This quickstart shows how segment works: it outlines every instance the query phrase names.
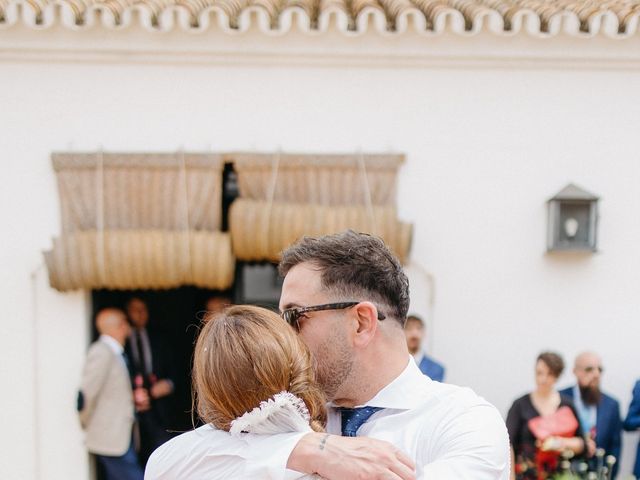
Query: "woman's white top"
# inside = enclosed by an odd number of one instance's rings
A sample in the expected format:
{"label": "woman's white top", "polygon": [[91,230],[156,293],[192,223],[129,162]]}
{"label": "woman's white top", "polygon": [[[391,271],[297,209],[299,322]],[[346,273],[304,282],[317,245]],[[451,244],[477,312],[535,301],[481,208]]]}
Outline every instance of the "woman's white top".
{"label": "woman's white top", "polygon": [[[320,479],[314,475],[306,475],[286,469],[286,463],[290,453],[302,436],[312,431],[309,425],[310,417],[306,406],[302,400],[288,392],[281,392],[270,399],[261,403],[260,406],[233,421],[229,432],[219,430],[210,425],[203,426],[174,438],[157,449],[148,461],[145,473],[145,480],[163,480],[272,479]],[[272,455],[264,454],[272,451]]]}

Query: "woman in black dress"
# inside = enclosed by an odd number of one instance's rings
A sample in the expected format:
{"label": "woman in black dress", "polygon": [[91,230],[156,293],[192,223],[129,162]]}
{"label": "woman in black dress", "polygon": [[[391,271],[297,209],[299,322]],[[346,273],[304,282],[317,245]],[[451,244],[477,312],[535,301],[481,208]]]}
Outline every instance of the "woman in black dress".
{"label": "woman in black dress", "polygon": [[540,462],[540,454],[543,440],[545,447],[559,457],[561,451],[570,450],[575,454],[580,454],[584,449],[584,439],[578,423],[572,437],[562,436],[551,436],[544,439],[536,438],[529,426],[529,421],[537,417],[545,418],[555,414],[562,407],[569,407],[576,420],[578,416],[572,401],[568,398],[560,395],[555,388],[556,381],[564,369],[564,362],[558,354],[551,352],[544,352],[539,355],[536,362],[535,370],[536,390],[517,399],[510,408],[506,422],[512,449],[512,479],[535,480],[546,478],[546,473],[538,470],[537,466]]}

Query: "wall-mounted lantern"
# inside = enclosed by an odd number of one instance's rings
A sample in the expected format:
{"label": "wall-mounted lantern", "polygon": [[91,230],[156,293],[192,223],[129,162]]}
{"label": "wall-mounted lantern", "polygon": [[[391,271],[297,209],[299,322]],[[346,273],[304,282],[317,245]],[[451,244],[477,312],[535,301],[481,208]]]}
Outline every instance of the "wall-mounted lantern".
{"label": "wall-mounted lantern", "polygon": [[548,201],[548,224],[547,251],[587,251],[596,252],[597,246],[598,197],[589,192],[582,189],[573,184],[569,184]]}

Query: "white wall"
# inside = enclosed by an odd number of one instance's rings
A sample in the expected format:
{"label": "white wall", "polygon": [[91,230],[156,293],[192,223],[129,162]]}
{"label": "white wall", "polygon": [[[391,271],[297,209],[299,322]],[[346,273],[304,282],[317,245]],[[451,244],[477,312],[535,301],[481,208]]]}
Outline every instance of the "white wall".
{"label": "white wall", "polygon": [[[562,352],[568,362],[583,348],[595,348],[605,359],[604,389],[621,399],[625,413],[634,379],[639,377],[640,297],[637,293],[640,276],[640,165],[637,141],[640,113],[640,62],[621,68],[595,66],[587,61],[582,68],[562,69],[560,60],[523,65],[505,59],[473,67],[393,64],[345,68],[329,63],[282,65],[276,60],[223,65],[222,57],[192,65],[177,60],[136,64],[119,55],[109,61],[47,62],[42,58],[22,63],[20,54],[0,56],[0,121],[3,187],[0,191],[0,222],[3,226],[0,281],[4,310],[0,340],[2,411],[9,413],[0,442],[2,470],[7,479],[87,479],[88,468],[73,408],[75,392],[88,335],[87,298],[84,293],[60,294],[47,288],[45,271],[37,270],[51,237],[59,232],[57,192],[48,154],[55,150],[177,150],[277,150],[323,152],[356,150],[404,152],[408,160],[400,175],[399,204],[402,217],[416,224],[412,258],[435,277],[435,293],[430,344],[432,353],[447,364],[449,381],[473,387],[505,413],[512,399],[533,387],[533,361],[540,350],[550,348]],[[601,196],[600,252],[594,255],[545,255],[546,200],[571,180]],[[429,316],[426,282],[417,267],[411,269],[415,310]],[[570,56],[570,41],[559,38],[551,45]],[[44,44],[57,33],[38,33],[37,40]],[[633,451],[628,447],[623,471],[629,471]],[[529,40],[531,49],[544,49],[538,41]],[[39,331],[34,344],[34,321]],[[34,345],[39,349],[34,367]],[[560,384],[571,382],[567,373]]]}

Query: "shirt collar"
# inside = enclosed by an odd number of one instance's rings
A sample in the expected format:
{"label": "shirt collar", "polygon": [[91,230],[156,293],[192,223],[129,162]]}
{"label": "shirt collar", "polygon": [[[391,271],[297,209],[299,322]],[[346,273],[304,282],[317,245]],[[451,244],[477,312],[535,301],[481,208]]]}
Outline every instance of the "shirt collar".
{"label": "shirt collar", "polygon": [[387,385],[380,390],[370,401],[366,402],[366,406],[370,406],[384,408],[408,410],[423,404],[433,382],[420,371],[413,358],[410,355],[407,360],[407,365],[400,375]]}
{"label": "shirt collar", "polygon": [[122,355],[124,350],[121,344],[114,338],[110,336],[105,334],[101,334],[98,340],[104,343],[117,355]]}

